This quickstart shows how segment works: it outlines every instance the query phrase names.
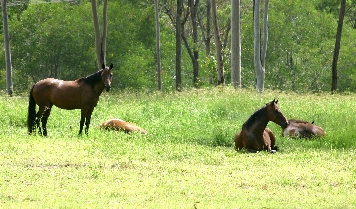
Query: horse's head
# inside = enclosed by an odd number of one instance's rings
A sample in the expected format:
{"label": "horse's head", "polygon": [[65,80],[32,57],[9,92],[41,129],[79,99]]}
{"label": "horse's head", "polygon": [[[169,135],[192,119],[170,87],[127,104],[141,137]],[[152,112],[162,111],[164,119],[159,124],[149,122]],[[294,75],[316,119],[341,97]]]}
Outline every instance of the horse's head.
{"label": "horse's head", "polygon": [[105,88],[107,92],[110,91],[112,79],[113,74],[112,72],[113,64],[111,63],[110,67],[106,66],[104,65],[106,64],[102,64],[102,72],[101,74],[102,80],[104,84]]}
{"label": "horse's head", "polygon": [[266,104],[267,114],[268,119],[281,126],[283,129],[287,127],[289,123],[285,116],[283,114],[278,107],[277,102],[278,104],[278,100],[275,100],[275,99],[271,102]]}

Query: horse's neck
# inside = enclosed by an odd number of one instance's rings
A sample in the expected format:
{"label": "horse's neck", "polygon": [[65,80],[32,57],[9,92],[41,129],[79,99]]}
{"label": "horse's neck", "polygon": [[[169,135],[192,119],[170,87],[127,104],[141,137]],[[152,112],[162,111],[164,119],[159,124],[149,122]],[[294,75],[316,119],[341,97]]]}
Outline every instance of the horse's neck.
{"label": "horse's neck", "polygon": [[258,118],[256,118],[255,122],[249,125],[250,126],[245,126],[244,128],[251,132],[257,133],[259,134],[263,134],[264,131],[269,121],[266,116],[261,116]]}
{"label": "horse's neck", "polygon": [[98,97],[99,96],[100,96],[103,91],[104,91],[105,87],[103,83],[102,82],[98,82],[100,83],[97,83],[93,86]]}

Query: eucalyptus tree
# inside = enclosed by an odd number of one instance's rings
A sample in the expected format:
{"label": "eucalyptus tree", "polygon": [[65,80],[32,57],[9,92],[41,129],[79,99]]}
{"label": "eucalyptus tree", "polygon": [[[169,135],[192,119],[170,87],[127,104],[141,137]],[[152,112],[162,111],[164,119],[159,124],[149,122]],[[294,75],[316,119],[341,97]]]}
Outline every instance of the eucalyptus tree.
{"label": "eucalyptus tree", "polygon": [[103,16],[102,21],[103,19],[102,28],[102,34],[100,34],[100,29],[98,16],[96,0],[91,0],[92,10],[93,19],[95,35],[95,45],[98,68],[99,69],[101,68],[100,67],[103,63],[106,64],[106,48],[107,28],[107,14],[108,0],[104,0],[103,3],[103,10],[102,14]]}
{"label": "eucalyptus tree", "polygon": [[5,49],[6,69],[6,79],[7,93],[11,96],[13,92],[12,73],[11,55],[10,48],[10,41],[8,25],[8,17],[6,0],[1,0],[2,11],[3,21],[4,41]]}
{"label": "eucalyptus tree", "polygon": [[161,64],[160,47],[160,24],[159,20],[160,12],[158,1],[159,0],[154,0],[155,9],[155,13],[156,31],[156,53],[157,71],[157,76],[158,90],[162,90],[162,85],[161,68]]}
{"label": "eucalyptus tree", "polygon": [[217,10],[216,1],[214,0],[210,0],[211,4],[211,8],[212,22],[214,32],[215,48],[215,56],[217,64],[217,71],[218,85],[222,84],[226,84],[225,83],[224,66],[222,52],[222,46],[219,29],[217,15]]}
{"label": "eucalyptus tree", "polygon": [[337,73],[337,64],[339,55],[341,38],[343,25],[344,18],[345,14],[345,10],[346,0],[341,0],[341,4],[340,8],[338,24],[336,36],[334,52],[332,66],[332,79],[331,92],[334,93],[337,89],[337,82],[338,78]]}
{"label": "eucalyptus tree", "polygon": [[175,20],[176,25],[175,23],[176,30],[175,34],[176,40],[176,83],[176,89],[177,91],[181,91],[182,89],[181,70],[181,58],[182,54],[181,45],[181,40],[182,26],[184,23],[182,16],[183,10],[183,0],[177,0],[176,9],[177,7],[177,12]]}
{"label": "eucalyptus tree", "polygon": [[260,92],[264,91],[265,68],[266,60],[266,55],[268,36],[268,29],[267,25],[268,19],[268,8],[269,0],[265,0],[263,23],[263,38],[262,51],[261,53],[260,44],[260,4],[261,0],[254,0],[254,62],[256,77],[256,89],[259,93]]}
{"label": "eucalyptus tree", "polygon": [[240,0],[231,0],[232,9],[231,14],[231,67],[231,83],[235,88],[237,87],[241,88],[241,46],[240,25]]}
{"label": "eucalyptus tree", "polygon": [[[192,63],[193,73],[192,79],[194,87],[198,87],[199,71],[199,65],[198,61],[199,57],[199,50],[200,40],[198,34],[199,23],[200,21],[198,14],[199,9],[200,5],[200,0],[188,0],[186,3],[182,0],[176,3],[176,8],[178,9],[175,10],[171,1],[167,1],[165,5],[165,12],[168,16],[172,24],[175,25],[176,32],[180,29],[180,38],[183,42]],[[181,56],[177,51],[175,56]],[[178,29],[177,23],[181,23]],[[176,80],[179,74],[177,70]],[[175,46],[179,47],[177,42]],[[191,27],[186,23],[190,23]]]}

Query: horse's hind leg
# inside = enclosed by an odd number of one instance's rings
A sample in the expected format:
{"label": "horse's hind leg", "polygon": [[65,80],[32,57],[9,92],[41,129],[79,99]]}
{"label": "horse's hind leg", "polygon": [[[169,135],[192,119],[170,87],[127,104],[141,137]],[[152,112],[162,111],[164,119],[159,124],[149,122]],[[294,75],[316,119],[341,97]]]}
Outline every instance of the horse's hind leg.
{"label": "horse's hind leg", "polygon": [[35,124],[38,129],[38,132],[41,136],[42,135],[41,126],[40,128],[40,123],[42,120],[43,115],[45,111],[45,107],[43,106],[39,106],[39,109],[36,115],[36,117]]}
{"label": "horse's hind leg", "polygon": [[45,107],[45,110],[43,115],[41,119],[43,132],[43,136],[47,136],[47,131],[46,127],[47,121],[49,117],[51,111],[51,107]]}
{"label": "horse's hind leg", "polygon": [[275,146],[276,140],[276,138],[274,134],[270,129],[266,128],[264,132],[264,140],[267,146],[267,150],[272,153],[274,153],[279,150],[279,147],[277,146]]}

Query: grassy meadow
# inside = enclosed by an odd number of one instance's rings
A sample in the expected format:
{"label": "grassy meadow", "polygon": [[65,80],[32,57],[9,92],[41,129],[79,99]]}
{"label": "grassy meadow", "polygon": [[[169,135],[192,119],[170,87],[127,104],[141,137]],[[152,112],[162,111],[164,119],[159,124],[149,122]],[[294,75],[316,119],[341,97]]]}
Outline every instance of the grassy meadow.
{"label": "grassy meadow", "polygon": [[[80,114],[79,110],[68,111],[53,107],[48,123],[48,137],[28,136],[26,124],[28,95],[10,97],[4,96],[0,97],[1,112],[0,131],[0,208],[304,208],[356,208],[356,135],[355,116],[356,93],[331,95],[327,93],[316,94],[270,91],[258,94],[251,90],[235,90],[227,87],[199,90],[189,90],[179,93],[147,92],[117,92],[103,93],[93,113],[88,136],[78,136]],[[255,154],[234,150],[233,138],[252,113],[275,98],[279,100],[279,107],[286,117],[314,121],[326,131],[326,138],[314,140],[298,140],[282,137],[281,128],[271,122],[267,125],[277,136],[277,145],[282,149],[273,155],[263,151]],[[149,135],[142,135],[138,133],[128,134],[112,131],[103,131],[99,129],[100,123],[110,118],[118,118],[135,123],[148,131]]]}

